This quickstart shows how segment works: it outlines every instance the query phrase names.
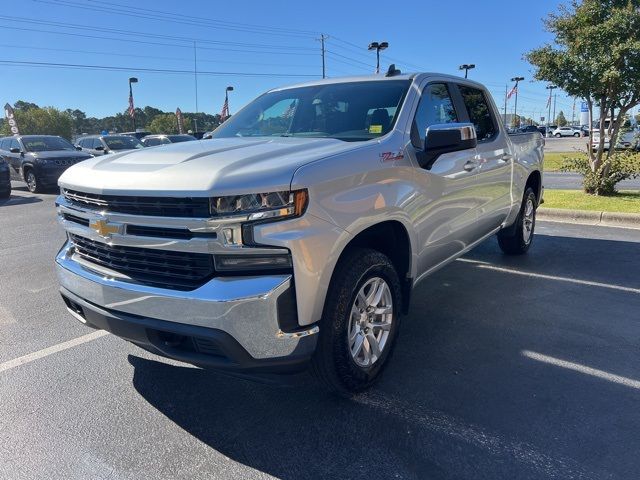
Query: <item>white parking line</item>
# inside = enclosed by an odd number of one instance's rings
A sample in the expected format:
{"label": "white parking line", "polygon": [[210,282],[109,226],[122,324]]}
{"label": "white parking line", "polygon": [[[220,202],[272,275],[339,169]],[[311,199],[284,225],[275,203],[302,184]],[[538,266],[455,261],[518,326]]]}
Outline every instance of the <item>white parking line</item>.
{"label": "white parking line", "polygon": [[99,330],[89,334],[64,342],[46,348],[5,362],[0,364],[0,372],[2,372],[37,360],[45,357],[74,347],[97,339],[108,334],[109,333],[103,330]]}
{"label": "white parking line", "polygon": [[470,259],[458,259],[458,261],[462,261],[467,263],[476,264],[480,268],[506,273],[518,275],[551,280],[571,283],[588,286],[604,288],[640,294],[640,288],[629,287],[613,284],[604,283],[558,276],[531,272],[522,271],[490,265],[485,262],[478,261]]}
{"label": "white parking line", "polygon": [[583,365],[563,360],[527,350],[523,350],[522,355],[528,358],[545,363],[575,371],[629,387],[637,389],[640,389],[640,381],[617,375],[601,370],[596,369]]}

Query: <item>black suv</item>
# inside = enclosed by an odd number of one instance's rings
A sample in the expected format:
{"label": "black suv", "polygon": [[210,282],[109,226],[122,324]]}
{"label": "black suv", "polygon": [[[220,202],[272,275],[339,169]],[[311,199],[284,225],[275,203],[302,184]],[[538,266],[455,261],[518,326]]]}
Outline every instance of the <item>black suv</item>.
{"label": "black suv", "polygon": [[0,159],[0,199],[5,199],[10,197],[11,193],[11,188],[10,173],[8,164],[4,160]]}
{"label": "black suv", "polygon": [[70,166],[92,157],[92,155],[77,151],[76,147],[66,140],[59,136],[37,135],[24,135],[0,138],[0,156],[10,165],[12,179],[26,182],[30,192],[43,192],[46,188],[56,186],[59,176]]}

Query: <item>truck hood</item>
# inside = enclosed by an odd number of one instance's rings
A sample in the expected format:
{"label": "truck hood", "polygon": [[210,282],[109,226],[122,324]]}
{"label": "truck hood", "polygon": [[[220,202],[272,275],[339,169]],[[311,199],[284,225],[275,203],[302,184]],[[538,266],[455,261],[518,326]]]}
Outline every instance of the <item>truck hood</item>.
{"label": "truck hood", "polygon": [[194,196],[233,195],[254,192],[288,190],[296,168],[316,160],[358,148],[360,144],[331,139],[315,139],[286,137],[262,138],[229,138],[177,143],[122,153],[100,156],[80,163],[66,170],[59,180],[60,186],[89,193],[130,195],[134,192],[141,195]]}

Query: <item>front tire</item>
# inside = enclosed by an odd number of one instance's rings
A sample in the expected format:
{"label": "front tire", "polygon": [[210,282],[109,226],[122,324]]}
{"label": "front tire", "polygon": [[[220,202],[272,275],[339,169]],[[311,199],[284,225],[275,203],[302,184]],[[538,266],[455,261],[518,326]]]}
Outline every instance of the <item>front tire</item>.
{"label": "front tire", "polygon": [[38,193],[42,192],[42,188],[39,180],[34,170],[32,169],[28,169],[25,175],[25,181],[27,184],[28,190],[32,193]]}
{"label": "front tire", "polygon": [[578,138],[582,135],[580,133],[576,133],[575,132],[574,137],[578,137]]}
{"label": "front tire", "polygon": [[329,289],[321,322],[317,348],[311,363],[311,371],[329,389],[342,395],[350,395],[367,389],[379,378],[392,352],[399,328],[402,296],[398,274],[388,257],[376,250],[357,248],[347,252],[337,266]]}
{"label": "front tire", "polygon": [[535,226],[537,202],[537,198],[535,193],[530,186],[525,191],[522,204],[517,218],[513,226],[498,233],[498,242],[501,249],[505,254],[512,255],[518,255],[526,253],[530,247],[533,240]]}
{"label": "front tire", "polygon": [[557,138],[560,138],[561,136],[562,135],[558,133],[558,134],[553,135]]}

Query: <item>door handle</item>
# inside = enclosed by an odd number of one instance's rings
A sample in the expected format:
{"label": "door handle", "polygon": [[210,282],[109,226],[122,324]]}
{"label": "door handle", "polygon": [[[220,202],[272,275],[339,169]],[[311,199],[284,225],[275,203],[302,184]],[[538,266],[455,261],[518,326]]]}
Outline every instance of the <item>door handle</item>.
{"label": "door handle", "polygon": [[503,154],[500,159],[502,161],[506,163],[507,162],[511,161],[513,158],[514,157],[510,154]]}
{"label": "door handle", "polygon": [[473,170],[478,166],[477,162],[473,161],[468,161],[464,164],[463,169],[468,172],[469,172]]}

